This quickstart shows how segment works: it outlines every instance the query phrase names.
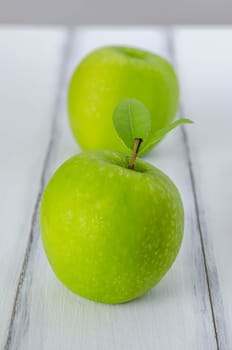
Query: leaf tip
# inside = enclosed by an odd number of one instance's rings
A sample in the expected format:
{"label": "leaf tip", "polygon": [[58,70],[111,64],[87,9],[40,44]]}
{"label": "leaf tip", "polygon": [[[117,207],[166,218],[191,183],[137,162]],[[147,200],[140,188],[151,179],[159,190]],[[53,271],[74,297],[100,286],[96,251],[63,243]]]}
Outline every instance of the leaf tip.
{"label": "leaf tip", "polygon": [[194,124],[195,122],[193,120],[186,118],[182,118],[181,121],[182,119],[182,123],[190,124]]}

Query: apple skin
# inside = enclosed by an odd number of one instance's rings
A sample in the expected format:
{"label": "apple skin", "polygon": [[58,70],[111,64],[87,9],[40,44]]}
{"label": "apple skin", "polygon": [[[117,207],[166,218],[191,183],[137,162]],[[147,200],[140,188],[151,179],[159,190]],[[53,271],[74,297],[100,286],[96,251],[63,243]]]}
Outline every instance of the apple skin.
{"label": "apple skin", "polygon": [[113,304],[126,302],[141,296],[157,284],[171,266],[179,250],[183,235],[184,216],[182,203],[178,190],[171,180],[162,172],[153,166],[139,159],[136,160],[135,170],[128,169],[129,157],[124,154],[108,151],[89,151],[70,158],[55,173],[48,184],[42,199],[40,215],[40,225],[43,244],[49,261],[53,270],[58,277],[69,289],[78,294],[94,301]]}
{"label": "apple skin", "polygon": [[165,59],[159,56],[149,52],[134,48],[118,46],[111,46],[98,49],[89,54],[79,65],[74,72],[71,78],[68,91],[68,108],[70,125],[74,136],[83,150],[87,150],[106,149],[116,151],[125,152],[129,151],[117,135],[112,122],[112,115],[116,106],[122,99],[129,98],[134,98],[140,100],[148,109],[151,115],[151,130],[150,139],[157,130],[166,126],[174,119],[178,108],[179,100],[179,86],[176,74],[170,63]]}

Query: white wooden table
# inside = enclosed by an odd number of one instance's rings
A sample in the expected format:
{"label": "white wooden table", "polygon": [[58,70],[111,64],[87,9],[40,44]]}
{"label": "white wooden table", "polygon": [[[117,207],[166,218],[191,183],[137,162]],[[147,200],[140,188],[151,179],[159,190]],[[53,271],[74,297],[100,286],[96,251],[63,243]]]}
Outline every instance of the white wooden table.
{"label": "white wooden table", "polygon": [[[232,164],[231,160],[232,146],[232,29],[204,29],[116,28],[95,29],[35,28],[0,27],[0,263],[0,350],[51,350],[55,349],[106,350],[170,350],[174,349],[195,350],[232,349]],[[86,53],[98,46],[106,44],[126,44],[144,47],[163,55],[173,61],[179,74],[182,91],[182,103],[179,115],[193,119],[196,125],[178,128],[157,146],[146,158],[166,172],[174,181],[181,191],[186,213],[185,234],[182,248],[174,265],[158,286],[145,296],[135,301],[122,305],[103,305],[88,301],[71,293],[56,279],[49,266],[40,242],[38,223],[38,207],[43,189],[54,170],[68,157],[80,151],[72,137],[67,123],[66,100],[67,82],[75,66]]]}

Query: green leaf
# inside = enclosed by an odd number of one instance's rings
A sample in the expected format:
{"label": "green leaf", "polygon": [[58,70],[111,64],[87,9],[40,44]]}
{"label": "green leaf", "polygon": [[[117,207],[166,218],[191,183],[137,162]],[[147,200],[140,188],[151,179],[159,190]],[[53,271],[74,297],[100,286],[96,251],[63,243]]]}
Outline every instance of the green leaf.
{"label": "green leaf", "polygon": [[135,99],[124,99],[117,105],[113,113],[113,123],[118,134],[118,135],[124,143],[129,149],[133,149],[134,143],[134,138],[140,138],[144,141],[146,140],[150,132],[151,128],[151,120],[149,112],[143,103]]}
{"label": "green leaf", "polygon": [[168,126],[158,130],[152,137],[152,139],[147,143],[143,149],[143,153],[145,151],[152,146],[162,139],[164,136],[179,125],[187,123],[192,124],[193,122],[192,120],[184,118],[180,118],[182,119],[179,119],[169,125]]}

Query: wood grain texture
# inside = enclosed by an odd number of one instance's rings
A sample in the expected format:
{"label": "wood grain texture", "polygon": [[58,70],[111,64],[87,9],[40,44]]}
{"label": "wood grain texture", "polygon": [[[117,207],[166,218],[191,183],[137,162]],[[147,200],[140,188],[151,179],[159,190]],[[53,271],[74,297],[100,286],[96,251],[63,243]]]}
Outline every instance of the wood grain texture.
{"label": "wood grain texture", "polygon": [[196,198],[199,210],[199,218],[205,249],[207,267],[217,330],[220,349],[232,349],[232,298],[232,259],[231,250],[232,238],[231,234],[232,228],[231,213],[232,191],[231,181],[232,171],[231,151],[232,147],[231,126],[232,95],[231,91],[232,73],[232,30],[226,29],[222,30],[197,30],[177,31],[175,37],[177,60],[183,93],[183,113],[194,120],[196,124],[192,130],[186,130],[186,139],[189,145],[189,153],[195,185]]}
{"label": "wood grain texture", "polygon": [[[130,348],[137,350],[164,349],[203,349],[217,349],[213,321],[201,242],[186,147],[183,141],[181,129],[175,131],[157,146],[146,158],[166,172],[172,178],[179,188],[183,198],[186,216],[185,235],[182,247],[174,265],[158,286],[145,296],[132,302],[121,305],[104,305],[91,302],[77,296],[68,291],[56,278],[49,266],[39,239],[38,214],[37,210],[33,230],[32,243],[21,288],[18,294],[14,317],[7,349],[27,350],[32,349],[71,349],[94,350],[99,349],[126,350]],[[46,182],[56,168],[69,156],[79,151],[72,138],[67,124],[66,105],[66,90],[67,82],[74,67],[85,54],[97,46],[117,43],[141,46],[169,57],[168,43],[165,32],[158,31],[151,29],[128,29],[118,30],[114,29],[104,30],[92,28],[80,30],[76,32],[69,61],[64,62],[66,75],[60,97],[61,101],[52,138],[51,151],[43,177]]]}
{"label": "wood grain texture", "polygon": [[50,137],[54,100],[60,63],[61,51],[64,38],[63,31],[56,30],[8,29],[2,27],[0,31],[0,131],[0,220],[1,224],[0,237],[0,346],[1,350],[7,340],[9,327],[15,311],[14,304],[15,296],[22,282],[23,263],[30,237],[30,232],[38,193],[40,186],[41,174]]}

